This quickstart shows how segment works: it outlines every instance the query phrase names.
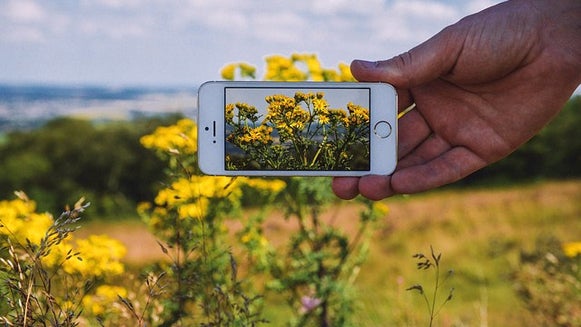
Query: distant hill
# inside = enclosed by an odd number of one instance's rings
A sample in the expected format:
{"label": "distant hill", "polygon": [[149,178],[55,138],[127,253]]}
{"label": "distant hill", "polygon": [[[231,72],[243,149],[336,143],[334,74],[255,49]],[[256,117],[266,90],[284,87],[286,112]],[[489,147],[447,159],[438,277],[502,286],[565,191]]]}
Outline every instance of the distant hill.
{"label": "distant hill", "polygon": [[184,115],[194,117],[196,110],[196,88],[156,88],[136,87],[114,88],[95,86],[24,85],[12,85],[0,84],[0,132],[4,132],[17,129],[28,129],[36,127],[55,117],[70,116],[95,120],[125,120],[138,117],[172,113],[180,113]]}

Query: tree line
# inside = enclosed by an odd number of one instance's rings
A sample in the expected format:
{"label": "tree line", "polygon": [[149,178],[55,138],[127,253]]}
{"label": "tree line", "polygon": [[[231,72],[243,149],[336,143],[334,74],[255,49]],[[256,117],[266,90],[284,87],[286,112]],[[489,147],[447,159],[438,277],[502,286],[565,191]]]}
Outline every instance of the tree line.
{"label": "tree line", "polygon": [[0,144],[0,199],[12,198],[15,190],[23,190],[38,203],[39,210],[46,210],[58,214],[66,203],[73,204],[82,196],[92,203],[90,212],[99,216],[117,217],[133,214],[136,203],[143,201],[151,201],[164,177],[165,164],[153,153],[141,145],[139,140],[141,136],[151,133],[157,126],[174,124],[181,117],[175,114],[161,117],[142,118],[131,121],[112,122],[99,124],[84,120],[65,117],[53,119],[39,128],[27,131],[15,131],[8,133]]}
{"label": "tree line", "polygon": [[[177,115],[143,118],[122,122],[98,123],[66,117],[57,118],[36,129],[27,131],[12,131],[0,139],[0,199],[12,198],[14,190],[23,190],[37,202],[39,209],[59,213],[65,203],[74,203],[82,196],[93,203],[91,211],[94,215],[113,218],[133,215],[136,204],[142,201],[151,201],[163,183],[165,164],[150,151],[144,148],[139,141],[140,137],[151,133],[156,127],[175,123],[182,116]],[[538,179],[560,179],[581,177],[581,96],[576,96],[569,101],[557,117],[535,137],[508,157],[482,170],[455,184],[459,187],[475,185],[534,181]]]}

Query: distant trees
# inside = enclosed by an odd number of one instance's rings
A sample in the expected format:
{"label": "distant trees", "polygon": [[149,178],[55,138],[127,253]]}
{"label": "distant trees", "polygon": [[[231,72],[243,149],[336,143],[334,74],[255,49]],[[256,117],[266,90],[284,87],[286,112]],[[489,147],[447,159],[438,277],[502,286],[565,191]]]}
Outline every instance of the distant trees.
{"label": "distant trees", "polygon": [[136,202],[150,200],[156,192],[156,186],[163,180],[165,165],[152,152],[142,147],[139,141],[141,136],[152,132],[157,126],[171,124],[178,120],[178,116],[141,119],[130,122],[119,122],[100,124],[94,124],[88,121],[70,118],[58,118],[35,130],[10,132],[0,146],[0,198],[11,198],[13,190],[24,190],[37,201],[41,210],[60,211],[63,203],[74,203],[79,197],[83,196],[93,203],[91,212],[101,215],[112,216],[126,215],[129,211],[133,212]]}

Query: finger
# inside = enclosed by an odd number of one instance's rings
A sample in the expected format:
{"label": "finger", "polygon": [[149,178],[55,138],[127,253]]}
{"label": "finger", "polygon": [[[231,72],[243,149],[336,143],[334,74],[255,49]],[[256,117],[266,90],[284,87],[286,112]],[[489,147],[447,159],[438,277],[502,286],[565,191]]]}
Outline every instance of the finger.
{"label": "finger", "polygon": [[432,133],[429,125],[418,110],[414,109],[398,120],[398,157],[403,158],[411,152],[428,138]]}
{"label": "finger", "polygon": [[351,64],[351,73],[358,81],[375,82],[387,82],[399,89],[408,89],[425,83],[447,74],[454,66],[455,61],[462,49],[462,38],[456,33],[457,29],[445,29],[430,39],[409,51],[387,60],[374,62],[358,60],[354,60]]}
{"label": "finger", "polygon": [[359,188],[358,186],[359,182],[359,178],[355,177],[335,177],[332,181],[332,189],[336,196],[340,198],[345,200],[349,200],[355,198],[359,193]]}
{"label": "finger", "polygon": [[398,163],[398,167],[400,169],[412,166],[420,165],[431,161],[445,153],[451,149],[451,145],[447,141],[443,139],[438,135],[432,134],[425,139],[420,145],[415,148],[408,154],[401,158]]}
{"label": "finger", "polygon": [[440,156],[424,164],[411,166],[401,169],[392,175],[390,183],[391,189],[396,193],[415,193],[431,189],[457,181],[465,177],[486,165],[486,161],[464,147],[454,147]]}
{"label": "finger", "polygon": [[371,200],[377,201],[391,196],[395,194],[391,186],[391,176],[377,175],[368,175],[360,178],[358,187],[361,195]]}

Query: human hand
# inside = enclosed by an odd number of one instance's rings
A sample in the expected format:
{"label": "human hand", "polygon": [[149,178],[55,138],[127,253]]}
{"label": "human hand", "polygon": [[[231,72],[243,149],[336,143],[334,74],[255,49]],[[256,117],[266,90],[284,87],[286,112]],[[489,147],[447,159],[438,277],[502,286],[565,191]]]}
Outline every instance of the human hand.
{"label": "human hand", "polygon": [[416,108],[399,119],[398,167],[391,176],[370,175],[359,178],[338,177],[333,180],[333,190],[338,197],[349,200],[360,194],[370,199],[377,200],[399,193],[414,193],[427,190],[456,181],[506,156],[532,137],[556,115],[581,81],[581,3],[577,0],[544,1],[524,0],[512,0],[463,19],[412,50],[389,60],[378,62],[354,61],[351,65],[352,74],[360,81],[379,81],[391,83],[398,91],[400,111],[415,102]]}

